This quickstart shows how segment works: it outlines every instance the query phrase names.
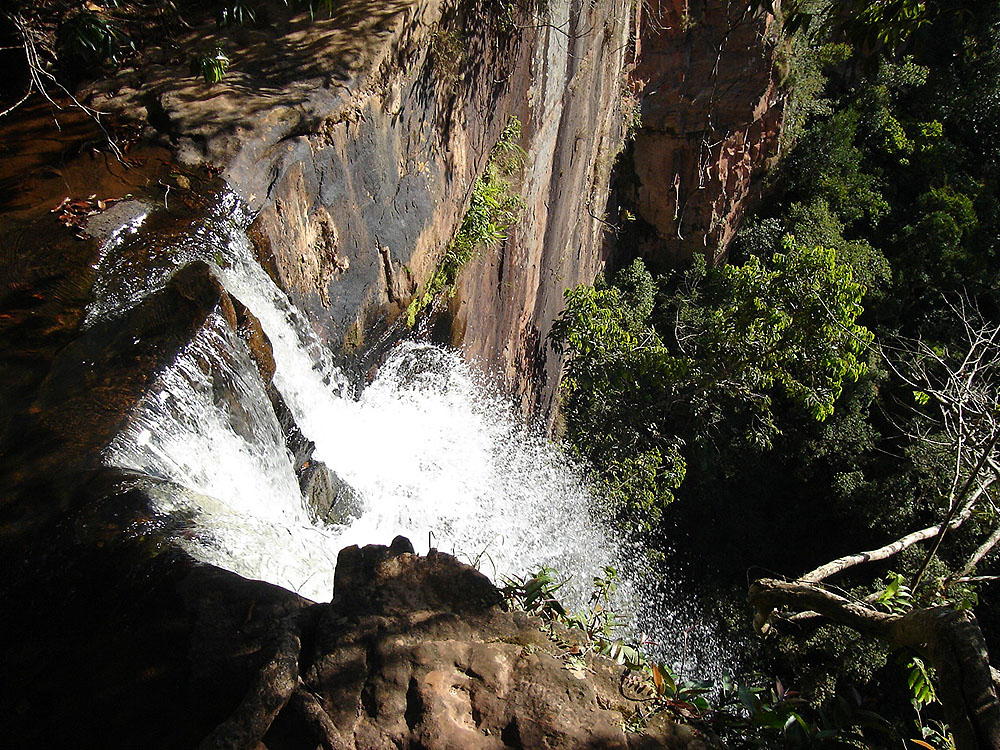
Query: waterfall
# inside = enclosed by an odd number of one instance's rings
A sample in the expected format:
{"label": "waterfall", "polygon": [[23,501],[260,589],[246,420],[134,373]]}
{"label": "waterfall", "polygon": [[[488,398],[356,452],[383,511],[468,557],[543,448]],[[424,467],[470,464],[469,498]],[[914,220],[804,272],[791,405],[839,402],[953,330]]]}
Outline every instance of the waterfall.
{"label": "waterfall", "polygon": [[525,423],[509,401],[491,388],[487,377],[452,350],[410,340],[396,346],[368,385],[356,386],[335,364],[307,321],[257,263],[245,231],[250,220],[238,198],[228,193],[191,234],[149,247],[138,217],[106,242],[96,270],[96,299],[88,310],[85,325],[120,315],[166,284],[177,269],[197,259],[208,263],[229,293],[254,313],[271,342],[276,366],[273,384],[304,436],[314,443],[313,459],[322,461],[350,491],[352,511],[337,523],[317,521],[306,506],[283,430],[258,370],[245,345],[221,315],[215,313],[150,387],[104,454],[105,464],[138,473],[156,512],[180,521],[174,542],[201,561],[287,588],[315,601],[330,601],[337,553],[347,545],[386,544],[401,533],[423,554],[432,546],[474,564],[493,579],[534,573],[543,564],[570,578],[559,596],[574,609],[585,605],[592,581],[608,564],[622,572],[616,608],[629,619],[628,638],[647,641],[649,654],[687,665],[690,674],[717,675],[734,659],[681,597],[664,590],[662,573],[647,574],[645,551],[632,548],[597,520],[580,472],[559,448]]}
{"label": "waterfall", "polygon": [[589,498],[576,470],[556,447],[524,424],[507,400],[492,391],[483,377],[455,352],[414,341],[398,345],[367,387],[355,388],[332,361],[304,318],[256,262],[244,230],[249,218],[230,194],[192,235],[156,253],[146,279],[130,278],[127,244],[144,242],[140,232],[108,244],[98,268],[99,297],[89,311],[88,320],[117,315],[166,283],[175,268],[198,258],[211,265],[227,290],[258,317],[272,344],[276,366],[274,384],[306,437],[315,443],[314,455],[350,487],[359,504],[354,517],[336,525],[310,521],[282,433],[258,373],[243,344],[219,315],[213,316],[136,406],[125,428],[106,451],[105,462],[161,481],[152,495],[158,512],[190,516],[192,528],[176,540],[196,558],[250,577],[275,583],[318,601],[330,600],[337,551],[350,544],[387,543],[397,534],[409,536],[420,553],[433,546],[477,563],[492,578],[529,573],[544,563],[573,576],[579,598],[603,565],[614,563],[614,543],[591,515]]}

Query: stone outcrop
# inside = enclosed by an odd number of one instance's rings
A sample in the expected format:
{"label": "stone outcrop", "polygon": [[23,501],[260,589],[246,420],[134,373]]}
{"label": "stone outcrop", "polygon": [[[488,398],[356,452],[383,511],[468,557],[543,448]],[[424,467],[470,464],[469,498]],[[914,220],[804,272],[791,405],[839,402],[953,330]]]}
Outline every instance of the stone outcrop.
{"label": "stone outcrop", "polygon": [[602,264],[603,213],[611,167],[622,144],[622,96],[635,11],[630,1],[551,0],[543,5],[463,2],[455,6],[435,0],[353,1],[314,21],[273,8],[272,31],[197,29],[201,45],[234,47],[232,72],[211,88],[169,62],[167,52],[148,54],[163,63],[126,71],[97,87],[88,100],[96,108],[139,120],[188,167],[212,164],[257,215],[251,231],[264,264],[331,345],[363,349],[362,332],[389,324],[429,278],[461,221],[475,178],[482,171],[494,142],[512,115],[520,118],[527,161],[518,189],[526,204],[522,220],[502,245],[486,252],[464,272],[444,337],[493,369],[527,409],[546,410],[558,378],[558,363],[545,344],[550,322],[561,308],[563,289],[592,280]]}
{"label": "stone outcrop", "polygon": [[771,15],[748,4],[717,3],[698,0],[653,0],[643,3],[638,63],[633,73],[641,97],[642,125],[635,138],[634,161],[638,185],[637,205],[639,216],[655,228],[659,242],[648,251],[675,265],[686,262],[696,254],[705,254],[710,265],[722,262],[742,216],[758,192],[760,175],[777,154],[783,101],[773,65],[779,25]]}
{"label": "stone outcrop", "polygon": [[[314,604],[282,588],[193,562],[181,553],[164,553],[150,536],[125,539],[116,526],[124,509],[141,507],[143,492],[129,476],[92,482],[87,491],[115,500],[86,512],[87,531],[53,535],[63,561],[41,579],[26,581],[14,565],[6,590],[35,616],[27,623],[18,608],[0,610],[0,623],[11,642],[1,694],[9,707],[4,734],[11,747],[140,748],[147,750],[234,748],[269,750],[407,748],[433,750],[489,748],[499,750],[705,750],[719,746],[712,738],[659,713],[638,733],[622,727],[639,709],[619,664],[590,654],[582,661],[566,661],[567,644],[584,640],[582,634],[556,627],[550,635],[534,617],[504,608],[500,593],[481,573],[446,554],[413,555],[407,541],[398,537],[391,546],[348,547],[340,553],[331,604]],[[44,648],[24,650],[25,642],[44,644]]]}
{"label": "stone outcrop", "polygon": [[558,656],[564,648],[539,628],[540,622],[522,612],[505,611],[500,593],[483,574],[434,549],[425,558],[413,554],[409,541],[399,536],[391,546],[348,547],[339,555],[332,603],[308,608],[275,624],[273,654],[264,662],[238,707],[200,743],[200,750],[255,746],[273,749],[312,746],[341,750],[391,748],[480,750],[614,750],[710,747],[708,740],[694,730],[663,721],[640,733],[624,732],[623,724],[639,707],[620,690],[625,669],[612,661],[591,655],[574,669]]}

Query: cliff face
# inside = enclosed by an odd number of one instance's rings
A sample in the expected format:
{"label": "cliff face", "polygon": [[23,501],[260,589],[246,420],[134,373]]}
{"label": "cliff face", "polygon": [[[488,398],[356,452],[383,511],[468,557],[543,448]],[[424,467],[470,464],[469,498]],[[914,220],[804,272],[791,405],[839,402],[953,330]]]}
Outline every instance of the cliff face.
{"label": "cliff face", "polygon": [[643,4],[638,62],[633,75],[642,97],[642,126],[634,142],[635,168],[639,183],[638,212],[655,230],[669,262],[681,264],[697,254],[706,254],[710,264],[722,262],[743,214],[757,193],[757,179],[777,154],[783,101],[776,82],[773,63],[778,30],[774,17],[744,5],[707,2],[700,0],[653,0]]}
{"label": "cliff face", "polygon": [[464,273],[454,305],[450,338],[499,373],[507,389],[520,394],[525,407],[547,406],[557,380],[557,365],[547,354],[545,338],[566,287],[592,279],[601,263],[601,212],[612,163],[622,141],[620,102],[634,17],[630,1],[551,0],[541,10],[511,3],[461,3],[459,8],[432,0],[425,2],[354,2],[328,20],[284,19],[273,34],[246,32],[231,74],[210,89],[166,66],[142,73],[124,72],[92,100],[96,107],[139,117],[154,125],[186,166],[213,163],[258,216],[253,230],[263,262],[331,344],[361,344],[359,334],[378,320],[392,320],[429,277],[458,227],[475,179],[484,167],[492,146],[511,115],[521,119],[527,162],[520,191],[526,205],[521,223],[501,247],[485,253]]}
{"label": "cliff face", "polygon": [[580,283],[591,283],[602,266],[605,228],[603,217],[611,169],[622,146],[626,73],[632,63],[633,3],[619,0],[597,3],[578,0],[549,3],[551,25],[517,74],[525,87],[518,112],[527,125],[524,144],[528,157],[520,193],[525,202],[523,218],[499,248],[482,254],[461,277],[451,308],[454,338],[463,342],[469,355],[486,363],[500,376],[506,389],[519,395],[523,404],[542,414],[548,413],[559,377],[559,362],[546,341],[552,321],[563,308],[563,291]]}

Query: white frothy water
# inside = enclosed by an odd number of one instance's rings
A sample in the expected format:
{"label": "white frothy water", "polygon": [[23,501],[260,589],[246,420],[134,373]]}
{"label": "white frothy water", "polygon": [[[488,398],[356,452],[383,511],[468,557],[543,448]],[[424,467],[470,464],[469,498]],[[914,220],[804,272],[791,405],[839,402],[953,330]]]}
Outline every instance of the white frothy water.
{"label": "white frothy water", "polygon": [[[91,310],[91,317],[107,317],[133,305],[168,281],[173,266],[199,258],[212,264],[228,291],[255,314],[271,341],[277,367],[274,383],[303,433],[317,445],[314,454],[350,486],[361,504],[356,517],[343,524],[313,523],[305,507],[284,438],[260,378],[244,346],[220,316],[214,316],[158,380],[130,417],[128,426],[107,450],[106,463],[169,482],[155,495],[159,512],[191,515],[194,528],[177,541],[199,559],[253,578],[270,581],[318,601],[330,600],[337,551],[350,544],[387,543],[399,533],[410,538],[420,553],[433,546],[477,562],[491,576],[524,575],[545,564],[574,577],[578,599],[602,566],[614,563],[615,543],[591,516],[588,496],[576,472],[554,446],[522,424],[507,401],[493,393],[458,354],[425,344],[407,342],[394,349],[372,383],[355,394],[300,314],[253,259],[238,202],[229,197],[193,236],[158,257],[166,259],[147,280],[132,282],[118,299],[104,295]],[[99,288],[116,289],[115,276],[132,272],[133,264],[108,251],[99,270]]]}
{"label": "white frothy water", "polygon": [[730,658],[693,613],[686,614],[661,589],[651,590],[642,581],[660,579],[643,571],[644,551],[631,549],[595,519],[580,474],[561,451],[523,423],[508,401],[490,390],[481,374],[453,351],[407,341],[392,351],[372,382],[359,391],[336,366],[306,320],[257,263],[244,230],[250,220],[237,199],[229,194],[192,234],[149,248],[134,224],[105,244],[95,286],[99,296],[88,311],[87,324],[121,314],[167,283],[175,270],[197,259],[209,263],[228,291],[258,318],[272,345],[276,366],[273,384],[304,435],[316,444],[313,458],[323,461],[351,490],[357,504],[342,523],[315,522],[305,504],[282,429],[257,369],[245,345],[220,315],[213,315],[135,407],[125,428],[106,451],[106,464],[138,472],[152,480],[144,484],[158,512],[188,521],[188,528],[174,540],[196,558],[248,577],[272,582],[316,601],[330,600],[337,553],[347,545],[387,544],[398,534],[406,535],[423,554],[431,545],[475,564],[496,580],[512,575],[528,575],[544,564],[572,578],[559,595],[573,608],[585,604],[592,580],[608,564],[623,571],[618,609],[631,619],[630,638],[651,632],[652,653],[686,665],[691,674],[718,674]]}

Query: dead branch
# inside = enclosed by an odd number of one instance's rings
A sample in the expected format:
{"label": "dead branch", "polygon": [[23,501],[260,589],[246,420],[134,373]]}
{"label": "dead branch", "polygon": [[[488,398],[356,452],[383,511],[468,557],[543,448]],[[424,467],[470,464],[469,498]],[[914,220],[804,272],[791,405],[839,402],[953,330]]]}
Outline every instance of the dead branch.
{"label": "dead branch", "polygon": [[845,570],[863,563],[885,560],[922,541],[936,537],[946,527],[957,530],[969,517],[976,503],[994,481],[991,477],[988,482],[977,488],[956,513],[951,520],[910,533],[889,544],[874,550],[848,555],[822,565],[797,579],[805,583],[817,583]]}
{"label": "dead branch", "polygon": [[957,578],[960,579],[968,576],[979,563],[1000,541],[1000,527],[997,527],[990,535],[976,550],[969,558],[966,563],[958,574]]}
{"label": "dead branch", "polygon": [[[20,15],[9,13],[3,14],[15,28],[21,40],[21,47],[24,52],[29,78],[26,92],[20,100],[0,113],[0,117],[6,116],[28,101],[34,93],[41,94],[57,111],[65,109],[53,97],[50,91],[50,87],[56,88],[71,102],[72,106],[84,113],[98,126],[113,153],[120,161],[124,161],[123,154],[101,120],[101,112],[80,102],[46,67],[38,51],[35,31],[31,27]],[[55,120],[56,127],[60,128],[58,120]]]}

